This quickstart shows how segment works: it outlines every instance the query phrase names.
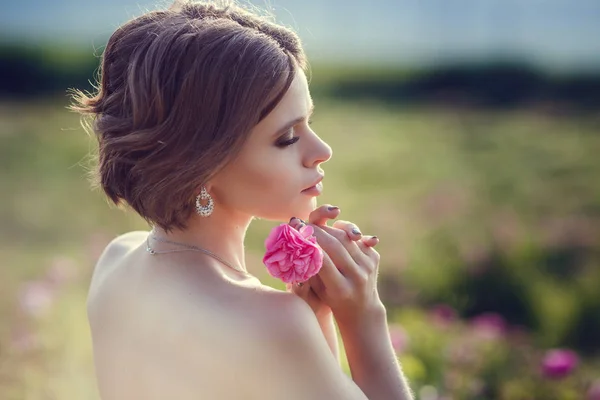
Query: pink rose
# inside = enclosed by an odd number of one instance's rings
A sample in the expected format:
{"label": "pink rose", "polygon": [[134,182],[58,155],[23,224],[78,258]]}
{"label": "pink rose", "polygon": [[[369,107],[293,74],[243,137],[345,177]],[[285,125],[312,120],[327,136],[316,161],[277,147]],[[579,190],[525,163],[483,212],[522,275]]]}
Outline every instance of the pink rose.
{"label": "pink rose", "polygon": [[263,262],[271,276],[278,278],[287,283],[305,282],[311,277],[318,273],[322,266],[323,258],[323,254],[321,249],[317,244],[316,238],[313,235],[314,231],[312,227],[308,225],[302,227],[299,231],[286,224],[281,224],[273,229],[265,241],[266,252],[263,258]]}
{"label": "pink rose", "polygon": [[579,356],[573,351],[565,349],[554,349],[548,351],[542,361],[542,371],[545,376],[549,378],[558,379],[568,376],[577,366],[579,362]]}

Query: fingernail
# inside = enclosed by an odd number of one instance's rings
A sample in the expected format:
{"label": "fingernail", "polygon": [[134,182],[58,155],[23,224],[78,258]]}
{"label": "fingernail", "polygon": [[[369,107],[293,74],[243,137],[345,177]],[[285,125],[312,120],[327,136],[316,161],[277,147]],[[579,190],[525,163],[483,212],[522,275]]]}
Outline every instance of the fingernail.
{"label": "fingernail", "polygon": [[360,230],[357,228],[353,228],[352,231],[352,233],[356,235],[360,235],[362,234]]}
{"label": "fingernail", "polygon": [[293,221],[294,220],[299,218],[293,217],[291,218],[290,218],[289,223],[290,225]]}
{"label": "fingernail", "polygon": [[379,240],[378,237],[379,236],[372,236],[371,239]]}
{"label": "fingernail", "polygon": [[329,206],[327,207],[328,211],[338,210],[340,208],[336,206]]}

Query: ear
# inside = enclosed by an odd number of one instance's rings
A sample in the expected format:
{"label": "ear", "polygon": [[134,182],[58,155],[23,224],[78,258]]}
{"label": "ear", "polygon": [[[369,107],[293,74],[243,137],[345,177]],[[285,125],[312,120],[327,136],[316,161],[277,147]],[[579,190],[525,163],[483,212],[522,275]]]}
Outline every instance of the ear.
{"label": "ear", "polygon": [[195,196],[201,195],[200,194],[203,188],[205,188],[210,194],[213,186],[211,181],[198,185],[194,192]]}

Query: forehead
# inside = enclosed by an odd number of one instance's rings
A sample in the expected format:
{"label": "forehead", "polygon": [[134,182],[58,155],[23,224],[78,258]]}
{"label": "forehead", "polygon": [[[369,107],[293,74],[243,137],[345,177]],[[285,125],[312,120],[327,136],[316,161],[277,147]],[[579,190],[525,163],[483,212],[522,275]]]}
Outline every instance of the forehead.
{"label": "forehead", "polygon": [[297,69],[295,76],[286,93],[278,105],[275,109],[279,108],[282,110],[290,107],[301,106],[308,109],[312,103],[312,101],[309,90],[306,76],[303,70]]}
{"label": "forehead", "polygon": [[301,70],[297,68],[295,76],[287,91],[275,108],[252,130],[272,130],[272,134],[277,129],[289,122],[297,118],[307,116],[312,106],[312,99],[309,91],[307,79],[305,73]]}

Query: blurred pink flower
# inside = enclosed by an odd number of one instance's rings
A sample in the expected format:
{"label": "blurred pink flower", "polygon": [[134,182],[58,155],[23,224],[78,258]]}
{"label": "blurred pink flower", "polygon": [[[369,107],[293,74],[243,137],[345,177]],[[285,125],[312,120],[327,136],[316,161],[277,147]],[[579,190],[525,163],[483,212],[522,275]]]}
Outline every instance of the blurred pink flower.
{"label": "blurred pink flower", "polygon": [[554,349],[548,351],[542,361],[542,372],[547,378],[558,379],[568,376],[577,366],[579,362],[579,359],[577,355],[574,351],[563,349]]}
{"label": "blurred pink flower", "polygon": [[586,399],[589,400],[600,400],[600,380],[595,380],[592,384],[588,390]]}
{"label": "blurred pink flower", "polygon": [[394,325],[390,325],[389,329],[392,345],[397,354],[403,353],[406,349],[408,345],[409,341],[409,337],[406,331],[401,325],[397,324],[392,324]]}
{"label": "blurred pink flower", "polygon": [[444,304],[439,304],[431,308],[429,313],[431,318],[433,322],[442,327],[446,327],[456,321],[457,317],[457,313],[454,308],[448,305]]}
{"label": "blurred pink flower", "polygon": [[26,352],[34,349],[39,346],[39,339],[36,335],[29,331],[21,328],[17,330],[13,331],[12,335],[11,346],[12,349],[18,352]]}
{"label": "blurred pink flower", "polygon": [[39,316],[48,311],[54,300],[54,292],[51,286],[47,282],[41,281],[31,281],[23,284],[19,291],[18,298],[21,309],[27,314],[33,316]]}
{"label": "blurred pink flower", "polygon": [[[450,364],[453,366],[472,366],[476,364],[479,358],[475,343],[467,337],[461,336],[454,341],[448,344],[445,349],[445,356]],[[451,387],[453,380],[456,376],[458,370],[452,370],[451,368],[445,376],[448,381],[446,383],[448,387]]]}
{"label": "blurred pink flower", "polygon": [[490,312],[481,314],[471,319],[471,326],[477,336],[486,339],[497,339],[503,337],[506,333],[507,329],[507,325],[503,317],[496,313]]}
{"label": "blurred pink flower", "polygon": [[69,257],[63,256],[57,256],[52,260],[46,273],[46,278],[48,282],[56,286],[60,286],[64,284],[68,283],[76,279],[78,271],[77,269],[77,265],[74,259]]}

